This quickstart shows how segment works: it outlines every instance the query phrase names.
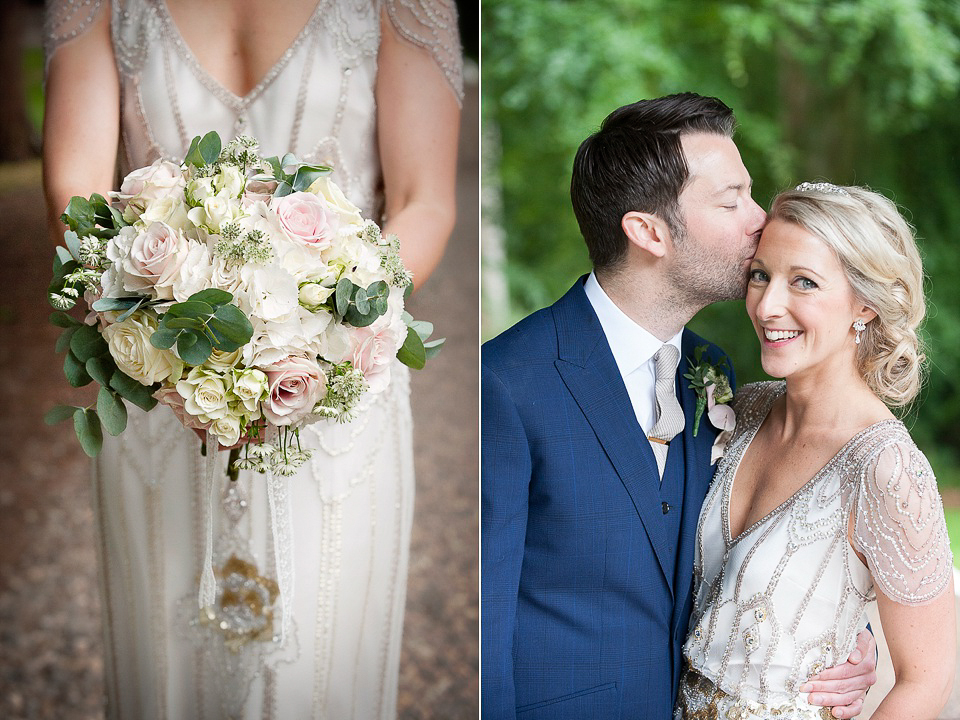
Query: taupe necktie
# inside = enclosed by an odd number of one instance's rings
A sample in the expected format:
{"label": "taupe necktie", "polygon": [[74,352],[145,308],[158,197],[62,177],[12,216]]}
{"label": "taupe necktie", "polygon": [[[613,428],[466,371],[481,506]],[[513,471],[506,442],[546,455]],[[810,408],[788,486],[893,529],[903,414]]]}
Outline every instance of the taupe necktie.
{"label": "taupe necktie", "polygon": [[675,379],[679,358],[679,351],[672,344],[664,344],[654,356],[656,380],[655,384],[657,411],[657,420],[648,435],[657,463],[659,474],[662,479],[670,442],[684,427],[684,415],[675,394]]}

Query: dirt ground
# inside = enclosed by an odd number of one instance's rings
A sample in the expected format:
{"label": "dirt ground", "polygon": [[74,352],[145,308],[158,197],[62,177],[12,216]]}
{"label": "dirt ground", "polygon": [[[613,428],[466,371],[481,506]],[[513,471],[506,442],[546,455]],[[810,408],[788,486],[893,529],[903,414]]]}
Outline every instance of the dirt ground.
{"label": "dirt ground", "polygon": [[[102,671],[99,608],[87,463],[68,424],[46,427],[41,416],[56,402],[69,401],[72,392],[64,379],[53,345],[59,332],[45,320],[51,311],[44,298],[50,271],[38,162],[0,168],[0,439],[0,718],[91,720],[102,718]],[[409,302],[412,314],[434,321],[438,336],[447,336],[446,349],[413,379],[417,494],[400,683],[399,714],[401,718],[476,718],[478,713],[478,220],[477,85],[468,83],[462,123],[457,226],[444,260],[429,283]]]}

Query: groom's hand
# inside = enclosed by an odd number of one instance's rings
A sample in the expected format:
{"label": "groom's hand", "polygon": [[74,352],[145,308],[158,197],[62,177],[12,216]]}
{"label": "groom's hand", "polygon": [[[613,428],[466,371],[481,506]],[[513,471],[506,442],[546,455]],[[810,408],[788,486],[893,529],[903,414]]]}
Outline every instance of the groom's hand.
{"label": "groom's hand", "polygon": [[844,663],[828,669],[812,677],[798,689],[802,692],[810,693],[808,700],[812,705],[832,707],[832,715],[836,718],[854,718],[862,709],[866,692],[877,681],[876,670],[877,660],[876,643],[872,633],[865,629],[858,635],[856,647]]}

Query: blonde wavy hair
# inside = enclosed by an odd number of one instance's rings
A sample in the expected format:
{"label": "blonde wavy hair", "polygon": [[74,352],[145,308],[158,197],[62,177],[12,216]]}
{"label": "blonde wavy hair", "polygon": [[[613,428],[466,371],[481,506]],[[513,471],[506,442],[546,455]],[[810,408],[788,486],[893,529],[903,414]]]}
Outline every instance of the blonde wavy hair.
{"label": "blonde wavy hair", "polygon": [[819,184],[780,193],[774,200],[768,219],[778,218],[797,225],[824,241],[835,253],[858,300],[878,314],[866,325],[857,354],[858,369],[870,388],[890,407],[906,406],[916,397],[923,383],[926,357],[918,329],[925,315],[924,278],[922,263],[912,228],[889,199],[863,187]]}

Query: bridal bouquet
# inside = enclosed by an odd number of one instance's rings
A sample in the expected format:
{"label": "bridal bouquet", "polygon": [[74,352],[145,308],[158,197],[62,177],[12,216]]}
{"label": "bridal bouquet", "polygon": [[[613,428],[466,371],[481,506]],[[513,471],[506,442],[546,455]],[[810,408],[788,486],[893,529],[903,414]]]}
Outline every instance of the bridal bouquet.
{"label": "bridal bouquet", "polygon": [[[128,422],[124,400],[149,411],[159,402],[171,407],[185,427],[201,430],[226,447],[248,439],[242,459],[235,449],[232,466],[289,475],[310,456],[299,444],[299,428],[322,419],[349,421],[363,393],[380,393],[389,385],[392,358],[419,369],[443,341],[427,341],[433,326],[413,320],[402,308],[412,280],[399,256],[396,236],[383,236],[375,222],[365,219],[329,178],[330,168],[299,163],[294,156],[261,158],[255,139],[241,136],[223,147],[216,132],[195,138],[182,165],[161,160],[130,173],[109,202],[99,194],[72,198],[63,216],[66,247],[58,247],[49,292],[54,324],[64,328],[56,349],[65,352],[64,372],[71,385],[79,387],[95,381],[100,387],[94,407],[57,406],[46,415],[49,423],[73,418],[76,433],[87,455],[99,453],[103,430],[118,436]],[[82,323],[65,313],[82,297],[92,311]]]}

